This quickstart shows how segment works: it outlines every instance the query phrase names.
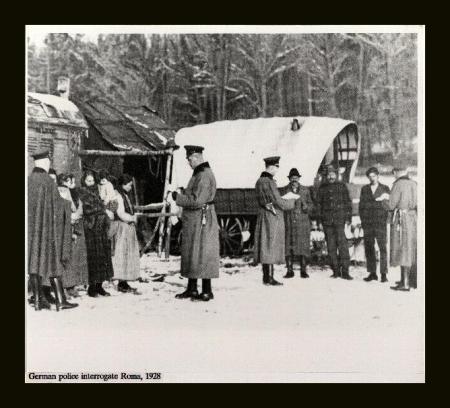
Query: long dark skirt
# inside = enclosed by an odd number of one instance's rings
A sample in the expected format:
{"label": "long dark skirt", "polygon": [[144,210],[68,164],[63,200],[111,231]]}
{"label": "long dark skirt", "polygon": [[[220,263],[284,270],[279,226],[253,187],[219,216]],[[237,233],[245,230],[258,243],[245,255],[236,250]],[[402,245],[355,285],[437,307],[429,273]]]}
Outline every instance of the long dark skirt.
{"label": "long dark skirt", "polygon": [[114,276],[111,255],[111,243],[107,236],[107,232],[109,227],[109,220],[106,214],[104,213],[84,218],[84,224],[85,238],[87,254],[87,258],[89,277],[89,283],[92,284],[110,279]]}
{"label": "long dark skirt", "polygon": [[80,228],[80,234],[75,241],[72,241],[72,255],[70,264],[65,268],[65,272],[63,281],[64,287],[68,288],[73,286],[82,285],[88,284],[88,280],[89,274],[88,269],[85,236],[83,228]]}

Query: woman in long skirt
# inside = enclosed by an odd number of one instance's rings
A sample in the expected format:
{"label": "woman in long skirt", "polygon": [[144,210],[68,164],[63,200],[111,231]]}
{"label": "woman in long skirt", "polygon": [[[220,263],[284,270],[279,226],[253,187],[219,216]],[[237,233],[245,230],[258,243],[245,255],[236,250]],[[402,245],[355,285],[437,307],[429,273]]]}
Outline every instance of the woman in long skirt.
{"label": "woman in long skirt", "polygon": [[88,284],[88,272],[86,248],[83,223],[82,219],[83,211],[82,203],[74,189],[75,185],[73,175],[69,174],[60,174],[58,177],[58,187],[61,197],[65,199],[71,203],[71,209],[72,213],[71,217],[72,225],[72,254],[70,263],[65,267],[66,273],[64,281],[64,286],[70,296],[79,297],[75,286]]}
{"label": "woman in long skirt", "polygon": [[103,289],[102,282],[111,279],[113,275],[113,267],[111,257],[111,245],[107,235],[110,221],[106,213],[105,207],[99,195],[99,191],[95,179],[93,172],[88,171],[83,174],[81,182],[82,186],[80,190],[80,198],[83,203],[83,222],[85,235],[89,276],[89,282],[88,295],[92,297],[103,296],[111,295]]}
{"label": "woman in long skirt", "polygon": [[125,293],[130,292],[135,294],[139,294],[135,288],[130,287],[128,282],[137,280],[140,276],[139,251],[139,246],[137,238],[135,225],[137,220],[131,201],[128,195],[133,186],[131,176],[125,174],[119,179],[117,191],[117,197],[118,207],[116,213],[115,222],[118,224],[115,236],[114,254],[112,259],[114,270],[114,279],[118,279],[118,290]]}

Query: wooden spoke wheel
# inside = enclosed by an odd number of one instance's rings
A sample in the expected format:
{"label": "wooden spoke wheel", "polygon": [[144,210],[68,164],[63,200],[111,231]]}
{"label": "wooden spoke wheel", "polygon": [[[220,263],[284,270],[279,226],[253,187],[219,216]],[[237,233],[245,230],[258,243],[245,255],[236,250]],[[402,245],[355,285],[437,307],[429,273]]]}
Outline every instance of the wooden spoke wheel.
{"label": "wooden spoke wheel", "polygon": [[243,245],[244,243],[242,233],[244,231],[243,226],[241,222],[238,218],[226,217],[219,217],[219,228],[220,250],[221,255],[230,256],[234,256],[239,255],[242,251]]}

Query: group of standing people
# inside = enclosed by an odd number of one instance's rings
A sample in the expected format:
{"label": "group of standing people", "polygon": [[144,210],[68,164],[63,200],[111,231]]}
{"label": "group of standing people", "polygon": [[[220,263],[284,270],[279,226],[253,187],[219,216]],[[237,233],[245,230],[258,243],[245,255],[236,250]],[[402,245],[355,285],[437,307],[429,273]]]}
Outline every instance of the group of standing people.
{"label": "group of standing people", "polygon": [[[310,254],[310,218],[314,207],[319,224],[324,231],[328,255],[333,278],[353,279],[349,272],[350,260],[349,247],[345,232],[352,220],[352,204],[346,184],[338,180],[338,170],[331,166],[327,168],[325,181],[319,185],[313,201],[309,189],[299,183],[300,175],[297,169],[291,169],[289,176],[290,184],[278,190],[274,177],[278,170],[280,157],[276,156],[264,159],[266,168],[256,183],[257,198],[260,207],[255,232],[255,263],[262,263],[263,281],[265,285],[283,285],[274,278],[274,264],[282,264],[285,258],[287,272],[284,278],[294,277],[293,262],[297,258],[300,262],[300,277],[307,278],[307,260]],[[392,289],[409,292],[410,287],[417,288],[417,183],[409,178],[407,167],[404,163],[397,163],[393,170],[396,179],[390,192],[389,187],[379,182],[379,173],[377,168],[371,167],[366,173],[370,183],[362,188],[359,203],[359,211],[364,233],[364,243],[368,275],[364,281],[378,280],[375,240],[379,249],[381,282],[387,282],[388,265],[387,256],[387,223],[389,219],[391,231],[390,262],[392,266],[401,266],[401,278]],[[293,199],[288,193],[296,194]]]}
{"label": "group of standing people", "polygon": [[[103,287],[103,281],[118,280],[117,288],[120,292],[140,294],[127,283],[140,278],[139,257],[139,249],[135,226],[137,218],[128,194],[132,190],[133,179],[125,173],[117,181],[105,172],[95,173],[87,170],[82,176],[80,189],[76,187],[74,175],[70,174],[58,174],[50,168],[49,151],[42,151],[33,155],[35,166],[28,180],[28,270],[32,295],[30,302],[34,305],[36,310],[51,308],[51,304],[56,305],[56,310],[76,307],[78,304],[68,302],[67,297],[79,297],[77,287],[86,286],[89,297],[111,296]],[[116,182],[116,187],[111,183],[110,179]]]}
{"label": "group of standing people", "polygon": [[[69,174],[56,175],[50,168],[49,152],[40,152],[34,155],[35,166],[28,180],[28,270],[33,293],[32,302],[37,310],[56,304],[56,308],[74,308],[77,304],[68,302],[64,290],[76,297],[76,286],[88,284],[88,295],[94,297],[111,295],[101,286],[105,280],[117,279],[120,292],[140,294],[127,283],[140,278],[139,252],[135,226],[137,221],[129,195],[133,184],[132,178],[125,174],[117,181],[104,172],[97,174],[89,170],[82,175],[81,188],[75,188],[75,178]],[[320,225],[324,231],[333,278],[353,279],[349,273],[350,259],[345,227],[352,222],[352,203],[346,185],[338,180],[338,170],[332,167],[327,168],[326,178],[312,198],[310,189],[300,184],[301,174],[294,167],[289,174],[289,184],[279,190],[274,178],[279,168],[280,156],[264,158],[265,168],[255,185],[259,209],[255,231],[254,262],[262,264],[262,280],[264,285],[276,286],[283,285],[274,278],[274,265],[285,263],[287,268],[285,279],[294,277],[293,263],[299,261],[301,278],[308,278],[307,265],[310,254],[311,214],[315,211]],[[417,184],[409,178],[406,166],[397,165],[394,171],[396,179],[391,190],[379,182],[377,168],[370,168],[366,174],[370,183],[362,188],[359,209],[362,223],[368,275],[366,281],[377,280],[376,267],[375,240],[379,246],[381,282],[386,282],[388,270],[387,251],[387,220],[390,215],[391,235],[391,266],[401,266],[401,279],[392,289],[406,291],[417,285]],[[203,159],[203,146],[186,145],[186,160],[194,171],[185,191],[169,191],[167,198],[173,200],[182,210],[183,236],[181,248],[181,275],[189,280],[186,290],[176,295],[176,299],[190,299],[194,301],[209,301],[213,299],[211,280],[219,277],[219,229],[215,209],[216,181],[209,163]],[[202,279],[202,291],[198,291],[197,282]]]}
{"label": "group of standing people", "polygon": [[[280,156],[264,158],[265,168],[255,185],[259,209],[255,231],[254,264],[262,263],[262,280],[264,285],[278,286],[283,284],[274,278],[274,265],[285,263],[287,271],[283,278],[294,278],[293,263],[298,261],[300,265],[300,278],[308,278],[307,267],[310,252],[311,216],[314,212],[325,235],[329,259],[333,278],[353,279],[349,272],[350,263],[349,246],[344,229],[352,222],[352,202],[346,185],[338,179],[338,170],[331,166],[327,168],[325,180],[319,186],[313,197],[309,188],[300,184],[301,174],[294,167],[289,174],[289,185],[278,189],[274,176],[278,173]],[[378,181],[379,173],[373,166],[366,173],[370,183],[362,188],[359,209],[363,226],[368,275],[364,281],[377,280],[376,267],[375,240],[379,246],[381,282],[387,282],[388,267],[386,243],[388,216],[391,223],[391,266],[401,266],[402,278],[392,289],[408,291],[410,287],[418,287],[414,276],[416,268],[416,250],[417,185],[408,175],[406,166],[399,164],[394,169],[395,181],[391,190]],[[193,170],[193,174],[184,193],[174,191],[168,193],[182,209],[183,235],[181,254],[181,274],[188,279],[187,289],[175,298],[208,301],[214,298],[211,287],[211,279],[219,277],[219,243],[217,219],[214,204],[216,189],[216,180],[208,162],[203,159],[203,146],[186,145],[186,159]],[[197,279],[202,279],[202,293],[197,292]]]}

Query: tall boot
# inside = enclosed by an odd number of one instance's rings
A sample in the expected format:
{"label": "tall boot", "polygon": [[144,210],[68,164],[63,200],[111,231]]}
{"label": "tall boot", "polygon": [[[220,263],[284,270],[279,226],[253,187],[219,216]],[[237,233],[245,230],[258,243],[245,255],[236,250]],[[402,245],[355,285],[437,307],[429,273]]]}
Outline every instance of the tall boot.
{"label": "tall boot", "polygon": [[35,310],[47,309],[51,309],[51,306],[44,293],[43,289],[46,288],[42,284],[42,278],[36,274],[32,274],[34,275],[30,275],[30,283],[32,290],[33,295],[30,303],[34,304]]}
{"label": "tall boot", "polygon": [[67,300],[65,295],[63,286],[62,281],[60,278],[51,278],[51,282],[53,289],[55,293],[56,306],[56,310],[59,311],[60,309],[64,310],[65,309],[69,309],[77,307],[79,305],[76,303],[69,303]]}
{"label": "tall boot", "polygon": [[211,279],[202,279],[202,294],[191,297],[192,302],[193,301],[208,301],[215,298],[212,292],[211,283]]}
{"label": "tall boot", "polygon": [[300,274],[301,278],[309,278],[309,276],[307,272],[307,265],[306,258],[303,254],[300,258],[300,268],[301,272]]}
{"label": "tall boot", "polygon": [[51,304],[56,304],[56,300],[52,295],[51,291],[51,287],[47,286],[43,286],[42,288],[43,294],[47,301]]}
{"label": "tall boot", "polygon": [[263,284],[268,285],[270,284],[270,265],[268,264],[262,264],[263,278]]}
{"label": "tall boot", "polygon": [[197,283],[197,279],[190,279],[189,277],[186,291],[183,292],[176,295],[175,294],[175,298],[179,299],[183,299],[190,298],[198,296]]}
{"label": "tall boot", "polygon": [[293,266],[292,257],[288,256],[286,256],[286,263],[287,273],[282,277],[285,278],[290,278],[294,277],[294,273]]}
{"label": "tall boot", "polygon": [[274,277],[274,266],[273,264],[269,264],[269,275],[270,279],[269,280],[269,284],[275,286],[283,285],[283,283],[281,283],[275,280]]}
{"label": "tall boot", "polygon": [[38,276],[39,286],[39,298],[40,308],[43,309],[51,309],[51,306],[49,301],[46,295],[46,292],[50,292],[50,288],[47,286],[42,285],[42,278]]}
{"label": "tall boot", "polygon": [[29,277],[29,281],[31,286],[33,302],[36,311],[40,310],[41,309],[40,304],[40,297],[39,282],[39,278],[37,274],[30,274]]}

